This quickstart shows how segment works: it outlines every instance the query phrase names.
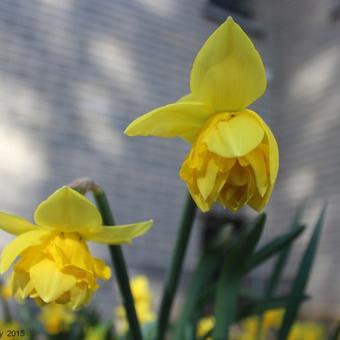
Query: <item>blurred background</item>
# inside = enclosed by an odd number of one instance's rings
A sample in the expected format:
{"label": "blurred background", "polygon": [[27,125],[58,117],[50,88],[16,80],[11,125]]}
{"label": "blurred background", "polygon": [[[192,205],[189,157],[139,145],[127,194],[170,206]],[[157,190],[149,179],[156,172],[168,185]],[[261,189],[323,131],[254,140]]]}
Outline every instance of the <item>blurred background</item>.
{"label": "blurred background", "polygon": [[[178,170],[189,148],[183,141],[152,138],[128,138],[122,132],[131,120],[153,108],[176,100],[188,92],[188,79],[193,59],[202,44],[218,25],[231,14],[251,37],[261,54],[267,69],[268,91],[253,107],[269,124],[277,137],[280,148],[281,166],[277,185],[267,210],[269,217],[265,240],[285,231],[298,205],[308,199],[303,219],[307,223],[314,220],[324,200],[329,202],[326,222],[309,289],[313,299],[304,305],[303,313],[308,317],[331,319],[340,318],[340,274],[338,257],[340,252],[340,1],[214,0],[2,0],[0,7],[0,209],[31,219],[36,206],[56,189],[79,177],[89,176],[103,186],[107,191],[118,225],[154,217],[155,225],[151,232],[124,248],[131,275],[148,274],[155,293],[159,292],[169,263],[181,210],[186,194],[185,184],[179,179]],[[185,286],[195,264],[207,231],[217,221],[228,219],[237,223],[255,214],[246,208],[236,217],[216,208],[211,214],[198,214],[181,284]],[[110,293],[114,284],[112,280],[99,290],[94,302],[106,313],[110,312],[116,298]],[[293,276],[298,257],[310,235],[309,231],[297,243],[285,279],[288,284]],[[267,268],[263,267],[250,278],[253,285],[261,287],[266,279]],[[110,261],[106,247],[92,247],[95,252]],[[4,246],[11,237],[2,232],[0,247]]]}

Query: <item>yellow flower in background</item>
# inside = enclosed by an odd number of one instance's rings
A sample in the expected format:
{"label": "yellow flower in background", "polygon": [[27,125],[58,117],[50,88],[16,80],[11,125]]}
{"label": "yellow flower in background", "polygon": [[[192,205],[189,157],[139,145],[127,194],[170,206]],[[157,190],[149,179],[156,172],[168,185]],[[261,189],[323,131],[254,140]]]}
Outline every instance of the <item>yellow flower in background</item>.
{"label": "yellow flower in background", "polygon": [[128,243],[134,238],[143,234],[149,230],[152,225],[152,220],[124,226],[103,226],[101,216],[94,204],[82,195],[68,187],[62,187],[40,204],[37,208],[34,215],[35,225],[19,217],[0,212],[0,228],[12,234],[18,236],[4,248],[0,257],[0,273],[6,272],[19,255],[19,259],[15,264],[9,281],[9,285],[12,295],[20,299],[30,297],[42,304],[54,302],[67,305],[73,309],[77,309],[89,301],[94,291],[98,288],[97,279],[108,280],[111,276],[111,270],[101,259],[93,257],[88,248],[86,241],[93,241],[108,244],[117,244]]}
{"label": "yellow flower in background", "polygon": [[270,310],[264,313],[263,320],[263,324],[265,328],[279,328],[282,322],[284,314],[284,309],[272,309],[274,310]]}
{"label": "yellow flower in background", "polygon": [[86,328],[85,333],[84,340],[105,340],[109,338],[107,335],[110,327],[109,325],[104,323],[101,323],[94,326]]}
{"label": "yellow flower in background", "polygon": [[[151,322],[155,320],[156,316],[152,308],[152,295],[147,277],[142,275],[138,275],[130,280],[131,291],[133,296],[134,301],[137,315],[139,321],[141,325],[144,325]],[[128,324],[126,318],[125,308],[121,305],[117,307],[115,312],[119,322],[118,328],[124,333],[128,328]]]}
{"label": "yellow flower in background", "polygon": [[235,212],[246,204],[258,211],[262,210],[270,198],[277,175],[279,163],[278,145],[270,129],[257,113],[246,108],[264,94],[266,87],[265,70],[260,56],[252,43],[243,30],[230,17],[207,40],[194,60],[190,80],[190,94],[173,103],[156,109],[139,117],[128,126],[124,133],[130,136],[143,136],[152,135],[162,137],[180,137],[193,145],[180,170],[180,176],[186,183],[193,198],[202,211],[208,211],[215,202]]}
{"label": "yellow flower in background", "polygon": [[45,330],[50,334],[57,334],[61,332],[69,329],[71,325],[75,320],[75,313],[69,308],[64,305],[52,303],[41,308],[40,314],[38,318],[44,327]]}
{"label": "yellow flower in background", "polygon": [[[199,322],[197,326],[197,335],[198,337],[202,337],[214,328],[215,324],[215,318],[212,316],[207,316],[209,317],[205,317],[199,320]],[[207,340],[211,340],[213,338],[209,337],[208,336]]]}
{"label": "yellow flower in background", "polygon": [[8,286],[4,285],[4,284],[1,280],[0,282],[0,290],[1,298],[5,300],[9,300],[7,299],[11,298],[11,292]]}
{"label": "yellow flower in background", "polygon": [[323,327],[315,322],[308,321],[306,322],[297,322],[293,327],[289,335],[287,340],[326,340],[325,332]]}
{"label": "yellow flower in background", "polygon": [[147,277],[142,275],[138,275],[131,279],[130,283],[131,287],[132,294],[135,302],[137,304],[141,302],[146,303],[151,305],[152,303],[152,296],[150,288],[149,281]]}

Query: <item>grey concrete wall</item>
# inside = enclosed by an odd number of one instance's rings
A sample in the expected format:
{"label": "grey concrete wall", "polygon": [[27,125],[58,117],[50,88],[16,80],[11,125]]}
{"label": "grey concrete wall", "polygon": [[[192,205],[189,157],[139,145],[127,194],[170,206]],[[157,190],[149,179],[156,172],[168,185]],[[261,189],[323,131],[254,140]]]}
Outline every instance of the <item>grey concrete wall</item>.
{"label": "grey concrete wall", "polygon": [[[340,275],[338,259],[339,255],[340,233],[339,225],[340,217],[340,155],[339,151],[340,141],[340,21],[333,22],[330,17],[336,1],[304,1],[266,2],[267,11],[265,16],[272,33],[269,43],[274,53],[274,66],[271,101],[271,110],[273,114],[273,128],[276,133],[280,148],[280,171],[276,189],[269,207],[269,228],[266,233],[269,237],[284,230],[298,205],[308,199],[303,220],[311,227],[324,201],[328,201],[327,217],[320,246],[308,291],[314,298],[304,306],[304,314],[336,318],[340,316]],[[293,277],[299,258],[310,236],[311,228],[306,233],[294,249],[285,278],[287,282]]]}

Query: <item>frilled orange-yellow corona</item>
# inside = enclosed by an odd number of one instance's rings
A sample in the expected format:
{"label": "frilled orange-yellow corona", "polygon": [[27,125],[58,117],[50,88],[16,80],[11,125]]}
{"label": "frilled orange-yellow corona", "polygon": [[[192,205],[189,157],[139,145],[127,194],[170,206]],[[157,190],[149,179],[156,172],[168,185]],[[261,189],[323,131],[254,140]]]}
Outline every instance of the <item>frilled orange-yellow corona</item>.
{"label": "frilled orange-yellow corona", "polygon": [[9,280],[9,287],[12,295],[20,299],[31,297],[41,304],[54,303],[67,304],[71,309],[76,309],[88,303],[94,291],[98,288],[97,279],[108,280],[111,276],[111,269],[100,259],[92,256],[87,245],[86,241],[93,241],[101,243],[115,245],[129,242],[134,238],[143,234],[152,226],[152,220],[134,224],[119,226],[103,226],[101,216],[95,205],[85,197],[69,187],[62,187],[40,204],[35,211],[34,218],[36,224],[32,224],[22,218],[0,212],[0,228],[12,234],[18,236],[4,248],[0,256],[0,274],[6,272],[18,256],[19,258],[15,264]]}
{"label": "frilled orange-yellow corona", "polygon": [[180,177],[185,181],[194,200],[202,211],[208,211],[215,202],[219,202],[222,206],[234,212],[246,204],[258,211],[263,210],[271,195],[277,176],[279,164],[279,156],[277,143],[270,129],[257,113],[247,108],[251,104],[263,94],[266,88],[266,78],[264,65],[258,52],[244,31],[230,17],[207,40],[195,58],[190,77],[190,93],[176,102],[153,110],[134,120],[124,132],[130,136],[143,136],[152,135],[162,137],[180,137],[191,144],[192,148],[184,161],[180,170]]}

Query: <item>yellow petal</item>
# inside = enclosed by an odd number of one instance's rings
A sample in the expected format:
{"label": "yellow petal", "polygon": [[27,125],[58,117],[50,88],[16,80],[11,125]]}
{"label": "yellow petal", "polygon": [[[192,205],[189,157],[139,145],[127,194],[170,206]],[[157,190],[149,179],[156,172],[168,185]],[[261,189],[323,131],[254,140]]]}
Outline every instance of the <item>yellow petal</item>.
{"label": "yellow petal", "polygon": [[11,274],[8,282],[8,286],[10,291],[11,296],[14,296],[19,299],[24,299],[29,295],[30,295],[34,287],[27,272],[14,270]]}
{"label": "yellow petal", "polygon": [[0,228],[5,231],[14,235],[19,235],[22,233],[38,229],[36,228],[38,227],[31,223],[20,217],[19,217],[2,212],[0,212]]}
{"label": "yellow petal", "polygon": [[274,136],[271,130],[261,117],[255,112],[251,110],[247,110],[247,112],[253,116],[261,125],[265,132],[265,134],[268,140],[269,152],[269,165],[270,181],[272,185],[275,183],[277,177],[279,166],[279,152],[278,145]]}
{"label": "yellow petal", "polygon": [[[59,268],[68,273],[74,269],[78,271],[80,270],[90,272],[92,273],[93,269],[93,259],[89,251],[87,244],[82,239],[79,234],[66,233],[67,237],[60,235],[56,236],[51,244],[46,248],[46,252],[52,260],[56,263]],[[85,275],[84,271],[82,274]]]}
{"label": "yellow petal", "polygon": [[199,176],[197,180],[197,185],[202,196],[204,200],[206,200],[214,188],[217,175],[219,171],[219,168],[215,163],[213,159],[212,159],[208,161],[207,168],[204,176]]}
{"label": "yellow petal", "polygon": [[249,154],[245,156],[249,162],[254,172],[256,181],[256,185],[259,193],[260,193],[261,197],[263,197],[267,190],[268,186],[268,176],[264,157],[261,151],[257,149],[249,153]]}
{"label": "yellow petal", "polygon": [[189,101],[179,101],[179,102],[171,104],[155,109],[150,112],[143,115],[132,122],[126,129],[124,133],[129,136],[145,136],[174,137],[180,137],[189,142],[192,142],[195,138],[199,130],[206,120],[212,113],[212,108],[205,104],[199,102]]}
{"label": "yellow petal", "polygon": [[62,231],[69,232],[76,231],[81,232],[86,229],[97,228],[101,227],[102,221],[101,216],[94,204],[76,191],[70,188],[65,186],[56,191],[38,206],[33,217],[38,225]]}
{"label": "yellow petal", "polygon": [[243,111],[229,120],[222,120],[217,122],[214,130],[206,134],[203,141],[206,143],[209,150],[223,157],[231,158],[244,156],[259,145],[264,136],[264,131],[262,127],[256,119],[246,111]]}
{"label": "yellow petal", "polygon": [[193,95],[201,101],[212,105],[217,112],[230,111],[239,111],[243,109],[253,102],[263,94],[266,88],[266,82],[265,69],[263,63],[259,54],[251,41],[242,29],[229,17],[226,22],[219,27],[208,39],[202,47],[194,61],[191,75],[190,84]]}
{"label": "yellow petal", "polygon": [[94,264],[96,275],[100,278],[104,280],[106,280],[110,279],[111,275],[111,271],[110,267],[107,266],[103,260],[96,258],[94,260]]}
{"label": "yellow petal", "polygon": [[68,306],[72,308],[72,310],[76,310],[80,307],[87,303],[91,297],[91,291],[89,291],[86,285],[82,284],[78,284],[70,290],[70,301],[68,305]]}
{"label": "yellow petal", "polygon": [[22,234],[17,237],[6,246],[3,250],[0,257],[0,272],[1,274],[8,270],[8,269],[16,258],[18,256],[26,249],[29,247],[40,244],[42,242],[42,238],[50,234],[48,231],[38,230],[33,230],[35,231],[30,231]]}
{"label": "yellow petal", "polygon": [[248,205],[258,212],[261,212],[267,204],[271,196],[272,191],[274,186],[270,185],[267,191],[263,197],[257,192],[253,195],[253,197],[249,200]]}
{"label": "yellow petal", "polygon": [[44,302],[48,303],[54,301],[64,293],[70,289],[76,284],[76,280],[73,276],[65,274],[59,271],[56,265],[53,261],[45,259],[35,265],[30,269],[30,273],[31,279],[38,294]]}
{"label": "yellow petal", "polygon": [[147,232],[153,225],[153,219],[148,221],[133,224],[118,226],[106,226],[102,227],[102,229],[97,232],[95,232],[84,234],[84,237],[92,241],[108,244],[117,244],[126,243],[130,242],[133,238],[140,236]]}

